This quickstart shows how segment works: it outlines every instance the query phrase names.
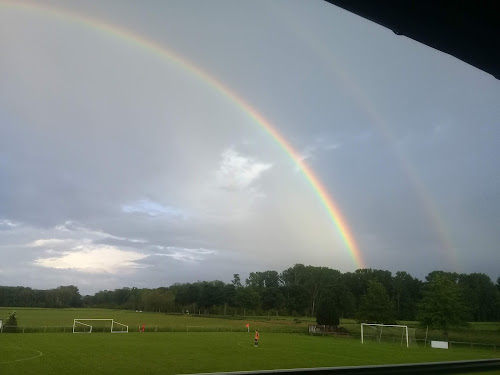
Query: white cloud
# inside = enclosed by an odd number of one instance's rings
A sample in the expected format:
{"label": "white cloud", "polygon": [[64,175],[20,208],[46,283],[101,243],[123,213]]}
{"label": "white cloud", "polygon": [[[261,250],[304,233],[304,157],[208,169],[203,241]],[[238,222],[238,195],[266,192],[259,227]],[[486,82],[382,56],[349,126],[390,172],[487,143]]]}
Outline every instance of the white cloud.
{"label": "white cloud", "polygon": [[195,249],[176,247],[169,246],[167,247],[158,247],[169,252],[165,253],[156,253],[155,255],[159,256],[163,256],[170,257],[177,260],[186,261],[201,261],[205,259],[207,255],[217,254],[216,250],[212,250],[201,248]]}
{"label": "white cloud", "polygon": [[339,143],[333,143],[331,144],[330,144],[326,146],[325,147],[326,150],[332,150],[341,148],[342,145]]}
{"label": "white cloud", "polygon": [[122,211],[128,213],[136,213],[145,214],[153,217],[162,216],[183,216],[183,212],[179,210],[172,207],[166,206],[148,199],[143,199],[138,201],[124,205],[122,207]]}
{"label": "white cloud", "polygon": [[20,223],[12,221],[13,220],[3,219],[1,220],[0,221],[0,229],[4,228],[7,229],[12,229],[19,226],[20,224]]}
{"label": "white cloud", "polygon": [[[80,240],[84,239],[88,242],[95,240],[110,239],[120,240],[127,241],[135,243],[145,243],[149,241],[141,239],[128,238],[124,237],[117,236],[98,230],[90,229],[72,221],[66,221],[64,224],[55,226],[54,228],[56,233],[62,237],[77,238]],[[45,241],[43,240],[37,240],[40,241]]]}
{"label": "white cloud", "polygon": [[243,190],[249,188],[261,175],[265,171],[271,168],[273,164],[265,163],[260,163],[251,158],[242,155],[233,149],[231,148],[222,153],[222,160],[216,175],[217,185],[225,189],[232,190]]}
{"label": "white cloud", "polygon": [[26,246],[31,247],[59,247],[62,245],[67,245],[74,241],[67,239],[58,239],[52,238],[54,239],[40,239],[33,241]]}
{"label": "white cloud", "polygon": [[[314,160],[319,152],[329,151],[339,149],[342,145],[339,143],[326,143],[325,138],[318,138],[313,143],[306,146],[300,153],[298,158],[302,161],[306,161],[306,160],[310,159]],[[300,167],[296,166],[294,171],[298,172],[300,171]]]}
{"label": "white cloud", "polygon": [[317,149],[317,147],[315,146],[310,145],[300,152],[299,159],[302,161],[312,158],[314,153]]}
{"label": "white cloud", "polygon": [[99,245],[99,246],[89,244],[78,246],[71,251],[65,251],[60,256],[47,258],[39,258],[34,261],[35,264],[42,267],[58,269],[71,269],[91,273],[109,273],[114,274],[124,270],[145,267],[136,262],[147,257],[149,255],[132,251],[125,251],[112,246]]}
{"label": "white cloud", "polygon": [[68,221],[61,225],[55,226],[51,232],[51,238],[44,238],[33,240],[24,246],[43,250],[43,254],[31,262],[40,267],[59,269],[69,269],[92,273],[116,273],[121,270],[138,268],[142,266],[136,262],[148,256],[148,255],[131,250],[126,246],[117,246],[98,243],[104,240],[112,239],[143,243],[147,241],[118,237],[107,233],[86,228],[74,222]]}

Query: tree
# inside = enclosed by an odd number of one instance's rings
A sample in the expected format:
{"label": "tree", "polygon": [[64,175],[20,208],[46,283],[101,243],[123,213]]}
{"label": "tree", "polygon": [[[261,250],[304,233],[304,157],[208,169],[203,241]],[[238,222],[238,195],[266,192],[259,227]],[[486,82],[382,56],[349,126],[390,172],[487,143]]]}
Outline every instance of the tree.
{"label": "tree", "polygon": [[458,273],[454,272],[448,272],[440,270],[436,271],[431,272],[425,277],[427,282],[432,282],[436,277],[443,276],[454,282],[457,282],[459,275]]}
{"label": "tree", "polygon": [[244,309],[244,315],[247,309],[251,309],[255,310],[259,308],[260,297],[258,293],[254,291],[249,288],[238,288],[236,292],[236,298],[238,306]]}
{"label": "tree", "polygon": [[334,296],[329,294],[320,298],[317,305],[316,316],[316,320],[318,325],[338,326],[340,322],[340,314],[339,314]]}
{"label": "tree", "polygon": [[18,323],[17,320],[16,311],[14,311],[10,313],[6,321],[5,326],[3,329],[3,332],[16,332],[17,330]]}
{"label": "tree", "polygon": [[284,302],[284,298],[282,293],[276,286],[271,288],[265,288],[261,294],[261,298],[262,308],[268,310],[272,309],[279,310],[282,306]]}
{"label": "tree", "polygon": [[417,317],[423,326],[428,326],[432,328],[442,330],[447,341],[448,337],[448,331],[453,328],[467,325],[466,317],[467,309],[462,300],[461,291],[458,285],[448,275],[440,274],[433,277],[431,281],[424,287],[423,298],[419,305],[419,309]]}
{"label": "tree", "polygon": [[462,291],[464,299],[467,303],[469,310],[471,320],[478,322],[481,321],[495,321],[497,317],[498,306],[496,304],[496,298],[498,291],[489,276],[482,273],[474,273],[470,274],[459,274],[458,285]]}
{"label": "tree", "polygon": [[233,276],[232,285],[236,288],[242,287],[240,276],[239,274],[233,274]]}
{"label": "tree", "polygon": [[399,320],[415,320],[418,301],[421,299],[421,294],[422,282],[405,272],[398,271],[393,279],[393,286],[392,290],[396,313],[396,318]]}
{"label": "tree", "polygon": [[339,283],[329,287],[327,291],[322,293],[327,293],[334,299],[335,305],[336,310],[341,318],[346,317],[353,317],[356,311],[355,308],[355,298],[347,287],[343,283]]}
{"label": "tree", "polygon": [[294,315],[304,315],[309,305],[309,297],[308,293],[306,289],[303,285],[295,285],[291,285],[282,287],[283,292],[285,300],[285,305],[287,310]]}
{"label": "tree", "polygon": [[368,288],[366,294],[362,297],[358,313],[358,320],[371,323],[380,323],[389,324],[395,321],[392,302],[389,297],[385,288],[380,282],[371,279],[368,283]]}

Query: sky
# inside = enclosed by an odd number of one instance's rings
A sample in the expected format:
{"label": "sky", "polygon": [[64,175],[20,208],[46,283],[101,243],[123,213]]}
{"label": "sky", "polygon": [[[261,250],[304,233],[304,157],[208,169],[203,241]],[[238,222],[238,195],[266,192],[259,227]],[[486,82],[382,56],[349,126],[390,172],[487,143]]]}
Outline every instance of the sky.
{"label": "sky", "polygon": [[287,0],[242,2],[222,1],[74,1],[0,2],[0,284],[44,289],[73,284],[84,294],[124,287],[156,287],[200,280],[231,280],[235,272],[246,278],[249,272],[286,269],[297,263],[329,267],[348,273],[363,267],[407,272],[420,279],[433,270],[487,273],[494,281],[500,274],[500,80],[459,60],[322,1]]}

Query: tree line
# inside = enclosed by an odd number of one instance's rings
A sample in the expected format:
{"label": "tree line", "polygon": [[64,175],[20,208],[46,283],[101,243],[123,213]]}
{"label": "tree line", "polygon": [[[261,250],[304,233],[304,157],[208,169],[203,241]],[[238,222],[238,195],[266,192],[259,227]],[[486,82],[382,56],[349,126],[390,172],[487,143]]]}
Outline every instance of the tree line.
{"label": "tree line", "polygon": [[[252,272],[243,283],[239,274],[234,274],[231,283],[226,283],[218,280],[179,284],[152,289],[126,288],[99,291],[93,295],[81,296],[77,287],[72,285],[48,290],[37,290],[25,287],[14,287],[0,286],[0,306],[65,308],[63,307],[98,307],[174,313],[231,315],[282,315],[317,316],[322,311],[334,311],[337,316],[372,322],[389,323],[398,320],[425,320],[434,314],[459,316],[461,321],[500,321],[500,276],[495,283],[488,276],[481,273],[461,274],[453,272],[433,271],[422,281],[403,271],[398,271],[393,275],[390,271],[374,269],[359,269],[353,272],[342,273],[334,269],[297,264],[280,273],[276,271]],[[436,305],[443,306],[452,310],[435,311]]]}
{"label": "tree line", "polygon": [[79,292],[78,287],[71,285],[69,286],[61,286],[54,289],[44,290],[39,290],[26,287],[16,286],[18,287],[0,286],[0,306],[31,307],[59,308],[72,307],[83,307],[82,297]]}

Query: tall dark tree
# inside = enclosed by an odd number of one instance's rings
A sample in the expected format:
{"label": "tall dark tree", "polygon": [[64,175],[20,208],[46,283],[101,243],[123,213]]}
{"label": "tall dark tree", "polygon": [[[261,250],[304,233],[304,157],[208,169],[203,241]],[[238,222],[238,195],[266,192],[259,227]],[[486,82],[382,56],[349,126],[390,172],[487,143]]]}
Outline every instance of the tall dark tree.
{"label": "tall dark tree", "polygon": [[260,306],[260,295],[255,291],[249,288],[238,288],[236,294],[236,298],[238,307],[243,308],[245,314],[247,310],[257,310]]}
{"label": "tall dark tree", "polygon": [[232,285],[236,288],[242,287],[240,276],[239,274],[233,274],[233,276]]}
{"label": "tall dark tree", "polygon": [[261,291],[265,288],[278,288],[280,283],[280,279],[279,274],[277,271],[268,270],[263,272],[251,272],[246,280],[246,285],[251,288],[257,291]]}
{"label": "tall dark tree", "polygon": [[431,282],[437,277],[443,276],[454,282],[458,282],[459,274],[455,272],[448,272],[440,270],[436,270],[438,271],[433,271],[428,274],[425,278],[427,282]]}
{"label": "tall dark tree", "polygon": [[284,297],[285,301],[284,301],[287,311],[293,315],[305,315],[306,312],[309,306],[309,297],[308,293],[306,289],[303,285],[297,284],[299,285],[291,285],[282,287]]}
{"label": "tall dark tree", "polygon": [[272,309],[277,310],[281,309],[284,303],[284,297],[282,293],[279,288],[274,287],[266,288],[262,291],[261,296],[261,301],[263,310],[268,310]]}
{"label": "tall dark tree", "polygon": [[394,323],[395,320],[393,306],[392,302],[388,295],[386,290],[380,282],[371,279],[368,283],[368,288],[366,294],[362,297],[358,313],[358,320],[363,322],[372,323],[380,323],[387,324]]}
{"label": "tall dark tree", "polygon": [[480,273],[473,273],[471,274],[460,274],[458,280],[458,285],[461,289],[465,300],[467,304],[470,315],[468,320],[479,321],[492,321],[496,320],[499,307],[495,302],[498,291],[488,275]]}
{"label": "tall dark tree", "polygon": [[355,299],[356,307],[360,305],[362,297],[366,294],[370,281],[372,280],[376,281],[382,285],[388,295],[392,290],[393,281],[391,272],[389,271],[373,269],[359,269],[352,273],[347,273],[342,276],[344,284],[348,287]]}
{"label": "tall dark tree", "polygon": [[446,339],[448,339],[448,333],[450,329],[467,325],[467,309],[463,302],[460,287],[447,275],[440,274],[433,277],[429,283],[424,287],[423,298],[419,306],[419,311],[417,317],[423,326],[428,326],[431,328],[442,330]]}
{"label": "tall dark tree", "polygon": [[415,320],[418,302],[421,298],[422,281],[414,278],[406,272],[402,272],[398,271],[393,279],[393,296],[396,318],[400,320]]}
{"label": "tall dark tree", "polygon": [[316,306],[318,301],[321,296],[323,290],[339,283],[341,278],[341,274],[340,271],[331,269],[326,267],[319,267],[307,266],[305,269],[305,280],[304,285],[309,293],[310,303],[310,312],[312,316],[315,316],[316,310]]}
{"label": "tall dark tree", "polygon": [[302,264],[295,264],[294,266],[289,268],[285,270],[281,273],[280,278],[284,286],[299,285],[305,285],[306,267]]}
{"label": "tall dark tree", "polygon": [[318,325],[338,326],[340,322],[340,316],[337,304],[334,295],[330,294],[325,294],[319,299],[316,314],[316,320]]}

